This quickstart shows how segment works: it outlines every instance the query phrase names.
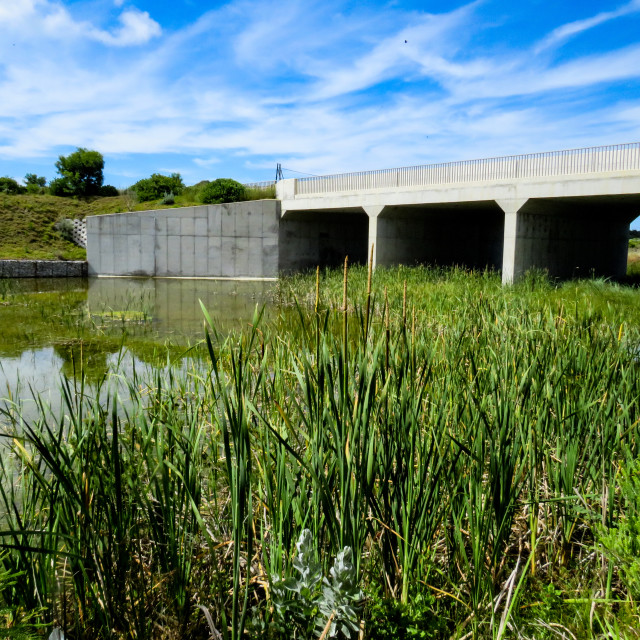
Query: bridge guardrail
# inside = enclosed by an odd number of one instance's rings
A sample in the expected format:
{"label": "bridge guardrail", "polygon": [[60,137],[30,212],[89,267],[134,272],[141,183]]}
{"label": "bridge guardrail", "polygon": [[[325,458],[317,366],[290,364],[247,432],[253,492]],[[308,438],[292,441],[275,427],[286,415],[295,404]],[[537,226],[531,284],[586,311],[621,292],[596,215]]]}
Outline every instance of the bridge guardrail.
{"label": "bridge guardrail", "polygon": [[269,189],[277,183],[274,181],[262,181],[260,182],[243,183],[243,186],[260,190],[265,190]]}
{"label": "bridge guardrail", "polygon": [[625,144],[500,157],[390,169],[349,173],[296,179],[296,195],[388,188],[435,185],[493,180],[582,174],[613,171],[640,170],[640,143]]}

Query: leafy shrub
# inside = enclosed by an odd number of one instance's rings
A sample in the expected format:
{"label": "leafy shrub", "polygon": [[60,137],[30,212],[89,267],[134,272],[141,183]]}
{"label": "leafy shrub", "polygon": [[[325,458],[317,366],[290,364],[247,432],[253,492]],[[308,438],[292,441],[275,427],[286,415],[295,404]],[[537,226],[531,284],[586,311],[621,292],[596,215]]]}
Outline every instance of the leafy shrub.
{"label": "leafy shrub", "polygon": [[137,195],[139,201],[143,202],[162,198],[167,193],[172,193],[176,195],[180,195],[184,188],[184,184],[179,173],[173,173],[169,176],[155,173],[149,178],[143,179],[134,184],[131,188]]}
{"label": "leafy shrub", "polygon": [[311,531],[304,529],[296,545],[297,553],[292,565],[300,577],[292,577],[282,580],[276,577],[272,579],[272,595],[274,607],[274,616],[281,632],[289,632],[292,637],[309,637],[314,629],[317,635],[329,638],[343,637],[348,638],[356,637],[359,629],[360,609],[360,602],[363,596],[357,585],[357,575],[352,561],[352,552],[350,547],[346,547],[338,553],[330,572],[330,579],[322,577],[320,565],[315,559]]}
{"label": "leafy shrub", "polygon": [[54,196],[63,197],[69,197],[74,195],[71,187],[69,183],[66,178],[56,178],[51,180],[49,186],[49,194]]}
{"label": "leafy shrub", "polygon": [[119,195],[117,188],[111,185],[103,185],[100,189],[99,195],[103,197],[114,197]]}
{"label": "leafy shrub", "polygon": [[174,204],[175,200],[175,197],[172,191],[167,193],[165,193],[162,200],[162,204],[166,205],[170,205]]}
{"label": "leafy shrub", "polygon": [[216,204],[242,201],[246,199],[246,189],[242,184],[232,179],[226,178],[219,178],[205,185],[199,195],[201,202],[205,204]]}
{"label": "leafy shrub", "polygon": [[74,241],[73,240],[74,223],[69,219],[62,219],[55,223],[54,228],[60,234],[62,238],[70,242]]}
{"label": "leafy shrub", "polygon": [[13,179],[9,177],[5,176],[6,177],[0,177],[0,193],[13,194],[19,194],[24,192],[25,188],[18,184],[18,182]]}
{"label": "leafy shrub", "polygon": [[61,178],[57,180],[64,180],[64,185],[56,195],[86,196],[99,195],[103,180],[104,158],[98,151],[79,148],[67,156],[61,155],[55,165]]}
{"label": "leafy shrub", "polygon": [[37,174],[27,173],[23,181],[25,182],[26,188],[27,193],[34,194],[41,194],[45,193],[46,182],[46,178],[43,176],[37,176]]}

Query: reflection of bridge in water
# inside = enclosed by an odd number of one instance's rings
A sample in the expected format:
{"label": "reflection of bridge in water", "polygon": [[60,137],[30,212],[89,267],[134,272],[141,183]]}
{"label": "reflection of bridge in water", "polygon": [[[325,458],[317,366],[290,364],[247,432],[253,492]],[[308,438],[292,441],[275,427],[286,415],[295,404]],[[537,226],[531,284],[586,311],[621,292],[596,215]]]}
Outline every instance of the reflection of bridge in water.
{"label": "reflection of bridge in water", "polygon": [[501,269],[503,281],[508,282],[530,268],[546,268],[552,276],[567,277],[586,275],[623,276],[626,272],[629,223],[640,214],[640,142],[622,145],[336,175],[282,180],[277,185],[277,197],[282,201],[279,235],[279,266],[282,271],[339,263],[347,253],[353,261],[367,262],[370,247],[374,247],[374,264],[383,265],[422,263]]}

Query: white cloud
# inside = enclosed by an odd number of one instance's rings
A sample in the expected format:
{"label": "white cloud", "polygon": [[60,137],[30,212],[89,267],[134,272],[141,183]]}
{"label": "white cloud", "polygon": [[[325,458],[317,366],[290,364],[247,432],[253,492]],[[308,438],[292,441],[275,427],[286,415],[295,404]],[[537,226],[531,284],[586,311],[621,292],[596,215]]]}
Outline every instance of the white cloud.
{"label": "white cloud", "polygon": [[160,35],[162,31],[161,26],[151,18],[148,12],[143,12],[136,9],[130,9],[122,12],[119,17],[122,26],[113,32],[96,29],[89,30],[88,35],[98,41],[108,45],[119,46],[127,46],[143,44],[155,37]]}
{"label": "white cloud", "polygon": [[196,158],[192,161],[198,166],[204,168],[208,168],[215,165],[220,163],[221,159],[217,157],[201,158]]}
{"label": "white cloud", "polygon": [[640,11],[640,0],[631,0],[631,1],[615,10],[601,12],[592,17],[567,23],[555,29],[542,40],[535,48],[536,54],[547,48],[553,47],[574,36],[612,20],[633,13]]}
{"label": "white cloud", "polygon": [[70,41],[87,39],[96,41],[106,45],[119,47],[143,44],[162,33],[161,26],[150,17],[149,13],[133,8],[122,11],[118,17],[120,26],[112,31],[101,28],[89,22],[76,20],[65,6],[52,0],[0,0],[0,25],[7,24],[13,28],[12,39],[28,41],[34,38],[43,38],[65,42],[65,46],[69,46]]}
{"label": "white cloud", "polygon": [[445,83],[457,100],[467,102],[470,98],[481,99],[531,95],[557,91],[594,87],[600,84],[635,78],[640,78],[640,44],[618,50],[595,55],[581,57],[555,66],[546,66],[535,58],[526,54],[513,59],[506,64],[495,60],[485,73],[472,79],[447,78]]}
{"label": "white cloud", "polygon": [[5,23],[16,23],[21,21],[34,12],[35,6],[37,0],[0,0],[0,24]]}

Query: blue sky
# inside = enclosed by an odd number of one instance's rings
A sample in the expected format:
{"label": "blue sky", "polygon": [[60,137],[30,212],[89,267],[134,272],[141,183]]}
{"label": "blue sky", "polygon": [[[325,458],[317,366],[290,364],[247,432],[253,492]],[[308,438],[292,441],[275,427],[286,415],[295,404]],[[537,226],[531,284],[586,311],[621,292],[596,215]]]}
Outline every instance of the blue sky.
{"label": "blue sky", "polygon": [[232,177],[244,182],[274,179],[276,162],[291,170],[314,175],[569,148],[640,141],[640,0],[571,2],[483,0],[472,2],[302,0],[203,2],[192,0],[0,0],[0,173],[21,180],[27,172],[54,178],[56,158],[81,146],[99,150],[105,156],[105,182],[122,188],[154,172],[180,172],[187,184],[218,177]]}

